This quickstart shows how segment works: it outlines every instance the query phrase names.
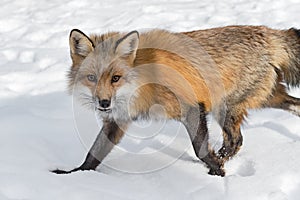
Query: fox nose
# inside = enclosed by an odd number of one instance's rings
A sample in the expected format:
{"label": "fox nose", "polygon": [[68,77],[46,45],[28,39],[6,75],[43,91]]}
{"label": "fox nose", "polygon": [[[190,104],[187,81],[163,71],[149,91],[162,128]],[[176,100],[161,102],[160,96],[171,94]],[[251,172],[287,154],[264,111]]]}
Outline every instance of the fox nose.
{"label": "fox nose", "polygon": [[102,108],[108,108],[110,105],[110,100],[106,99],[102,100],[100,100],[99,103]]}

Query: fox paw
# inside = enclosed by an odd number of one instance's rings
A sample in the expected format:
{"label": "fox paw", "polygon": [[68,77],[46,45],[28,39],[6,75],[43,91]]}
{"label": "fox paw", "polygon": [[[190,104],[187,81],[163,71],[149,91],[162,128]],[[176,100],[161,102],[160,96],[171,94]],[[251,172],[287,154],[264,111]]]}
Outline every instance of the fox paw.
{"label": "fox paw", "polygon": [[67,174],[71,173],[71,171],[67,171],[58,169],[54,170],[53,170],[50,172],[57,174]]}
{"label": "fox paw", "polygon": [[52,172],[58,174],[69,174],[73,172],[75,172],[81,170],[85,170],[79,167],[72,170],[68,171],[57,169],[50,172]]}
{"label": "fox paw", "polygon": [[208,173],[209,174],[211,175],[224,177],[225,175],[225,171],[224,170],[220,168],[214,169],[211,168]]}

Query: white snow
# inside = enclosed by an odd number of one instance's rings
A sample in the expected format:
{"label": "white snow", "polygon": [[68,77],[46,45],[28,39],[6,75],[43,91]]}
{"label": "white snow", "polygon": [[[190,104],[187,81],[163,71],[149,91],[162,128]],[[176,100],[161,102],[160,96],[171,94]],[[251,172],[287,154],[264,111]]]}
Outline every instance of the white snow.
{"label": "white snow", "polygon": [[[141,0],[129,0],[125,1],[113,0],[68,1],[64,0],[1,0],[0,5],[0,138],[0,200],[15,200],[20,199],[35,200],[70,199],[74,200],[97,199],[119,200],[140,199],[196,199],[299,199],[300,191],[300,119],[286,112],[273,109],[258,111],[251,111],[246,123],[243,127],[244,143],[239,154],[226,164],[227,175],[223,178],[208,175],[206,167],[196,159],[185,130],[180,124],[173,122],[154,123],[150,122],[137,122],[130,130],[120,144],[105,160],[102,166],[96,171],[79,172],[68,175],[56,175],[48,171],[57,168],[70,169],[81,164],[100,126],[95,119],[95,115],[79,107],[66,90],[66,73],[71,63],[69,56],[68,36],[71,29],[78,28],[87,33],[95,32],[99,33],[114,30],[127,31],[149,28],[163,28],[175,31],[184,31],[237,24],[265,25],[275,28],[300,27],[300,3],[296,0],[255,0],[251,1],[243,0],[224,1],[210,0]],[[220,145],[220,130],[212,120],[209,127],[212,133],[212,143],[216,146]],[[292,89],[291,94],[300,97],[300,89]]]}

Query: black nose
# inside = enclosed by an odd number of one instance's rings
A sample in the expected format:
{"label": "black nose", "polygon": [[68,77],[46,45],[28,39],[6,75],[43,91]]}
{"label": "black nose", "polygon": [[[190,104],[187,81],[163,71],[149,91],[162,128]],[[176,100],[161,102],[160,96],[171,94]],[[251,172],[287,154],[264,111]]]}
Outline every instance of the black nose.
{"label": "black nose", "polygon": [[102,108],[108,108],[110,105],[110,100],[104,99],[105,100],[100,100],[99,103]]}

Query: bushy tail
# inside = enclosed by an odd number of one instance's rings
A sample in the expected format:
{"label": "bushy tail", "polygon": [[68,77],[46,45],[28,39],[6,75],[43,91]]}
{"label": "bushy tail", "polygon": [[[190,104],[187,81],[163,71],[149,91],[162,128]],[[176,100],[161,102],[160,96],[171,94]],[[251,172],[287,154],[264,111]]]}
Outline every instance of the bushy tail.
{"label": "bushy tail", "polygon": [[284,79],[289,86],[291,86],[295,87],[300,85],[300,30],[298,29],[292,28],[290,29],[285,31],[285,37],[284,41],[287,45],[285,49],[285,50],[287,54],[288,60],[285,65],[286,66],[282,66],[281,70],[283,71],[284,75]]}

